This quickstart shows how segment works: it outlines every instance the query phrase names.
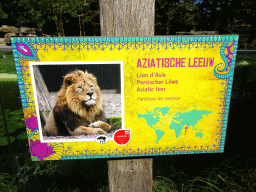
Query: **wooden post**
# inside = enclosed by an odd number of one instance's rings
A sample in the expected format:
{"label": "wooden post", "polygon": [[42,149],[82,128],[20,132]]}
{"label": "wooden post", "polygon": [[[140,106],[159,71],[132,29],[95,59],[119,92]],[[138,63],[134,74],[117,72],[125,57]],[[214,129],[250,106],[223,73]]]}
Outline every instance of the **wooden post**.
{"label": "wooden post", "polygon": [[[154,36],[154,20],[155,0],[131,0],[127,1],[121,0],[100,0],[100,16],[101,36]],[[148,192],[152,191],[152,158],[143,158],[139,159],[119,160],[112,160],[108,161],[108,167],[109,187],[111,192],[126,192],[139,191]]]}
{"label": "wooden post", "polygon": [[112,160],[108,161],[108,168],[109,186],[110,192],[137,192],[141,191],[146,192],[152,191],[152,158],[143,158],[139,159],[119,160]]}
{"label": "wooden post", "polygon": [[100,18],[101,36],[124,36],[124,37],[128,36],[132,37],[133,36],[154,36],[154,20],[155,0],[131,0],[127,1],[119,0],[100,0]]}

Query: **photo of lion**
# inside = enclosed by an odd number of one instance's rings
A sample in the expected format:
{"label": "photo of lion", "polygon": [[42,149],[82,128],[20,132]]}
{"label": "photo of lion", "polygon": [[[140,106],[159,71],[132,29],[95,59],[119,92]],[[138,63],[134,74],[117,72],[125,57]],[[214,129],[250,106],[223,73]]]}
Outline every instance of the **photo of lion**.
{"label": "photo of lion", "polygon": [[111,126],[107,122],[103,111],[102,102],[102,98],[101,91],[97,83],[97,79],[94,75],[87,72],[88,71],[75,70],[64,77],[63,85],[58,93],[56,103],[54,107],[50,112],[47,120],[43,130],[43,134],[49,136],[67,136],[88,135],[92,135],[108,133],[112,130]]}

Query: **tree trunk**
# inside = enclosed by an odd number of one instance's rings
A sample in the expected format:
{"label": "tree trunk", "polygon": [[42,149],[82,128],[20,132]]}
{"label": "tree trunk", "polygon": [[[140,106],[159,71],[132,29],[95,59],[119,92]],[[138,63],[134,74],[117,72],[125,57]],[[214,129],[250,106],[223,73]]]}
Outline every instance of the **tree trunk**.
{"label": "tree trunk", "polygon": [[[154,20],[155,0],[131,0],[127,1],[119,0],[100,0],[100,18],[101,36],[154,36]],[[121,192],[141,191],[145,192],[152,191],[152,158],[142,158],[140,159],[118,160],[112,160],[108,161],[109,183],[109,187],[111,192],[120,191]]]}
{"label": "tree trunk", "polygon": [[114,160],[108,161],[108,170],[109,184],[109,188],[111,192],[115,191],[119,192],[128,191],[126,192],[152,191],[152,158],[148,158],[146,159],[140,159],[118,160]]}
{"label": "tree trunk", "polygon": [[80,31],[80,38],[82,35],[81,27],[81,23],[80,16],[82,15],[78,15],[79,19],[79,23]]}
{"label": "tree trunk", "polygon": [[36,90],[37,94],[37,98],[41,115],[41,118],[42,122],[46,122],[47,119],[50,111],[53,107],[49,99],[49,93],[45,83],[44,82],[43,78],[39,70],[38,66],[34,65],[33,67],[35,80]]}
{"label": "tree trunk", "polygon": [[100,18],[101,36],[154,36],[154,21],[155,13],[154,15],[155,5],[155,0],[131,0],[127,1],[121,0],[100,0]]}

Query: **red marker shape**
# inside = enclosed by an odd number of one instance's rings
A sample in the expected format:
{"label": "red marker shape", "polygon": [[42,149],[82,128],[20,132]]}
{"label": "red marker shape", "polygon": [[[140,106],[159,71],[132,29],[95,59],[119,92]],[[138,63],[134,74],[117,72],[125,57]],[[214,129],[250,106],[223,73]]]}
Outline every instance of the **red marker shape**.
{"label": "red marker shape", "polygon": [[114,139],[115,143],[117,143],[119,145],[123,145],[127,144],[130,140],[131,132],[132,131],[128,130],[124,129],[126,130],[120,130],[116,131],[114,135]]}
{"label": "red marker shape", "polygon": [[185,134],[186,136],[186,132],[188,128],[186,125],[185,130]]}

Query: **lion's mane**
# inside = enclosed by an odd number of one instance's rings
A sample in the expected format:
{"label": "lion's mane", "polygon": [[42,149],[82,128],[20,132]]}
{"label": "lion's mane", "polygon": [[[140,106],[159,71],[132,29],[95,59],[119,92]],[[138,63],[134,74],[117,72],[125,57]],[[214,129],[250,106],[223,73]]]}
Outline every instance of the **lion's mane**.
{"label": "lion's mane", "polygon": [[73,135],[77,128],[85,129],[81,127],[90,127],[90,123],[91,124],[97,121],[106,121],[103,111],[102,106],[102,98],[100,89],[97,83],[97,79],[91,74],[86,71],[85,72],[78,70],[70,73],[65,76],[63,84],[59,92],[58,92],[56,105],[50,113],[43,132],[47,135],[60,136]]}

